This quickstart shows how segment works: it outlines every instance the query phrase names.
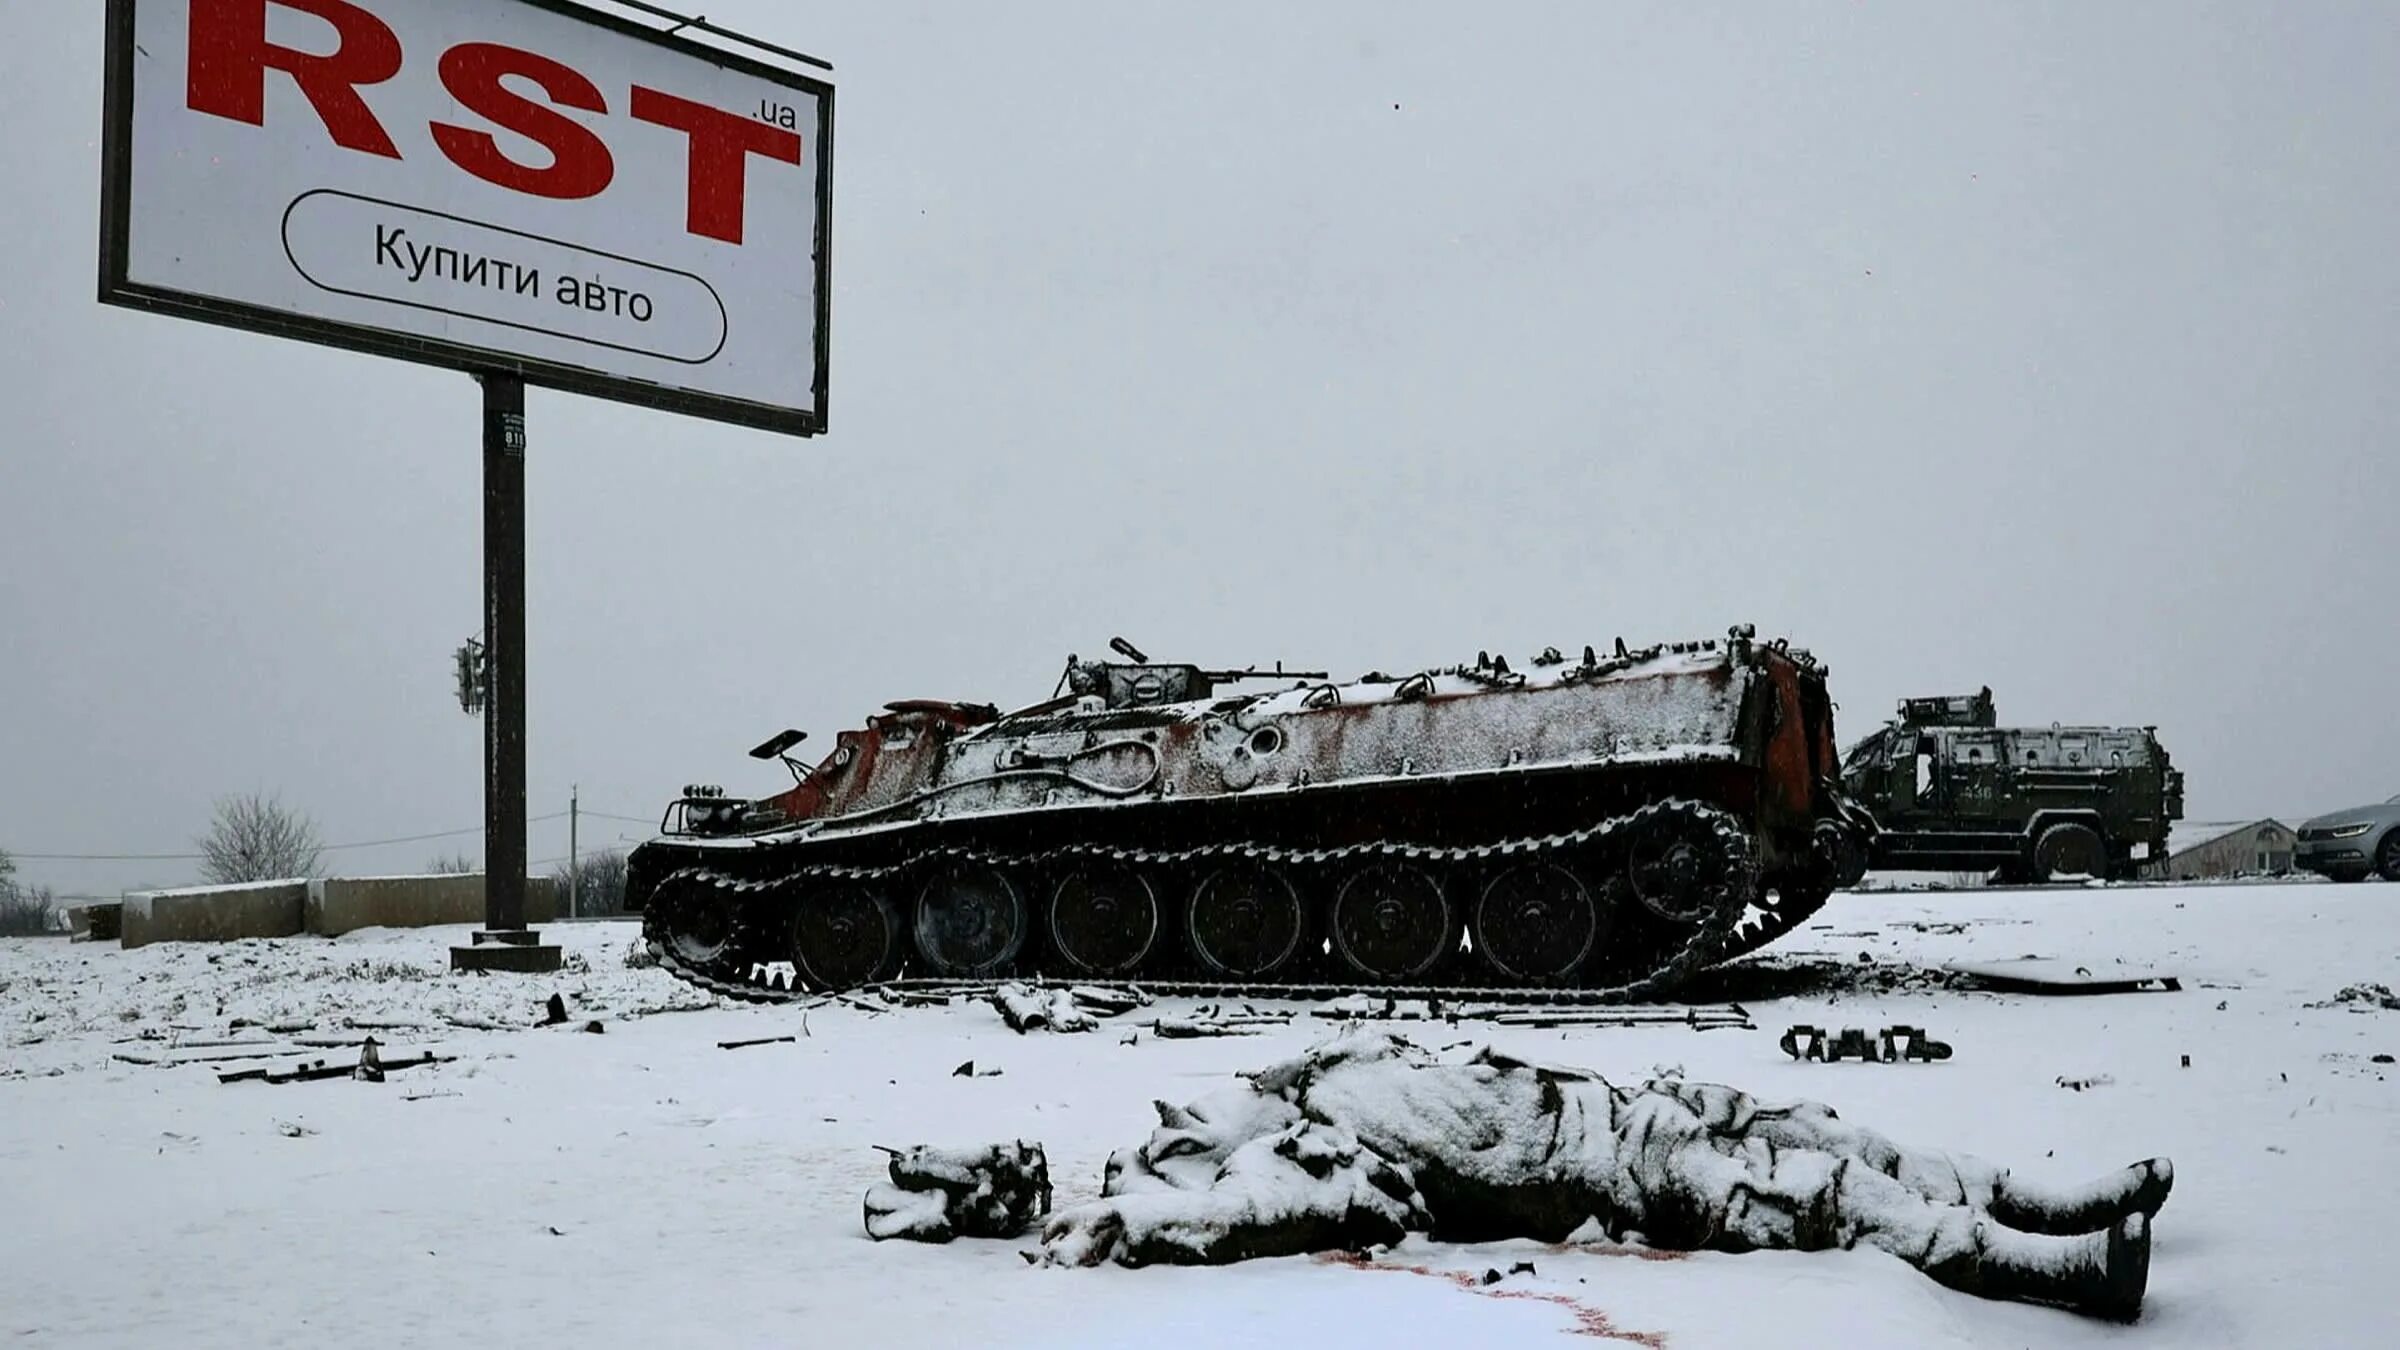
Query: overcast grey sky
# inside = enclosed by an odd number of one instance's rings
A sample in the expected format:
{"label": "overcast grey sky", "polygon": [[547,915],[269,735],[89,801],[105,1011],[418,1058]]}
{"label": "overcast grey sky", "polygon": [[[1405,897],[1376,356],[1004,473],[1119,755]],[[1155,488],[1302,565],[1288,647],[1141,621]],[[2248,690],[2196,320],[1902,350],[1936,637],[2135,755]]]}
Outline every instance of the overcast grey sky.
{"label": "overcast grey sky", "polygon": [[[2303,814],[2400,792],[2400,98],[2400,10],[2386,4],[854,3],[710,0],[709,17],[832,58],[839,90],[831,435],[804,442],[537,391],[530,401],[530,786],[536,814],[564,808],[571,781],[598,810],[649,817],[685,781],[774,787],[740,752],[787,723],[823,739],[893,697],[1039,698],[1066,656],[1124,632],[1158,656],[1406,669],[1497,650],[1708,636],[1748,620],[1829,660],[1845,744],[1879,724],[1900,695],[1994,687],[2004,720],[2153,723],[2187,773],[2194,818]],[[449,651],[480,625],[478,395],[468,377],[101,307],[94,302],[102,6],[98,0],[0,0],[0,846],[24,853],[184,852],[221,792],[278,790],[337,842],[451,829],[480,821],[480,733],[453,702]],[[68,893],[188,878],[189,864],[23,864]],[[470,838],[337,855],[345,870],[408,870]],[[564,821],[534,827],[534,860],[565,853]],[[596,820],[587,847],[643,829]]]}

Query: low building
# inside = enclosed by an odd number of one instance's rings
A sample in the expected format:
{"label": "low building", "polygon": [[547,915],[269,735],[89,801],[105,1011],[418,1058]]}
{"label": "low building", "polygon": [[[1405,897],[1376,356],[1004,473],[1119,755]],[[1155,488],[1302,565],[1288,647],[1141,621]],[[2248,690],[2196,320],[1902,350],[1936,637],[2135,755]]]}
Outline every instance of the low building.
{"label": "low building", "polygon": [[2285,873],[2291,871],[2296,837],[2293,828],[2273,818],[2242,822],[2180,822],[2171,828],[2166,858],[2144,865],[2145,878],[2165,880],[2193,880]]}

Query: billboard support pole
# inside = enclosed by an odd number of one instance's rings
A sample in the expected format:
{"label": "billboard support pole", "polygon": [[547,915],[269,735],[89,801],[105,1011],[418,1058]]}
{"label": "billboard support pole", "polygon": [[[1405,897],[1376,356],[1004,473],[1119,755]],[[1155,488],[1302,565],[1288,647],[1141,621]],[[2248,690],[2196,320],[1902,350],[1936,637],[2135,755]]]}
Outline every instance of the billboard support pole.
{"label": "billboard support pole", "polygon": [[560,948],[538,943],[538,933],[527,927],[526,806],[525,548],[524,463],[526,444],[523,378],[513,373],[481,373],[482,415],[485,639],[490,685],[485,712],[485,921],[470,947],[453,947],[454,969],[559,970]]}

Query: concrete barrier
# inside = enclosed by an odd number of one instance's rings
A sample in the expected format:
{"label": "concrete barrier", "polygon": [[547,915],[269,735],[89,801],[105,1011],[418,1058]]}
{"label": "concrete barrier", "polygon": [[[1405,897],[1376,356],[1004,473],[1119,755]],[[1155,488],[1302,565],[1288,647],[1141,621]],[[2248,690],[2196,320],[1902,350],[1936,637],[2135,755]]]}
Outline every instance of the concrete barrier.
{"label": "concrete barrier", "polygon": [[[337,936],[368,927],[404,928],[456,924],[482,924],[485,914],[484,875],[474,873],[363,878],[329,878],[310,883],[305,900],[304,931],[325,936]],[[554,922],[558,911],[558,887],[554,877],[527,878],[525,921],[530,925]]]}
{"label": "concrete barrier", "polygon": [[310,883],[301,879],[238,885],[126,893],[119,916],[121,944],[127,950],[159,942],[224,941],[293,936],[302,932]]}

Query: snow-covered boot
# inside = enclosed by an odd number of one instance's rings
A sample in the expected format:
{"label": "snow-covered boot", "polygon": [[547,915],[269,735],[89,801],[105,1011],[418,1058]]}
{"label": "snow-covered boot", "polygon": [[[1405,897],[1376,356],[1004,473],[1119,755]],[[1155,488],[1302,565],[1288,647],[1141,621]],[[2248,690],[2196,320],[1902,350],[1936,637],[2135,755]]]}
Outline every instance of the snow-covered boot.
{"label": "snow-covered boot", "polygon": [[1927,1267],[1927,1272],[1944,1285],[1982,1297],[2052,1304],[2092,1316],[2128,1322],[2138,1317],[2146,1289],[2150,1252],[2149,1219],[2135,1212],[2106,1232],[2067,1237],[2024,1234],[1986,1221],[1976,1224],[1972,1250]]}
{"label": "snow-covered boot", "polygon": [[2109,1228],[2128,1214],[2155,1215],[2173,1186],[2173,1168],[2169,1159],[2155,1158],[2131,1165],[2080,1187],[2052,1190],[2004,1173],[1997,1179],[1987,1213],[2000,1223],[2024,1233],[2059,1235],[2094,1233]]}

